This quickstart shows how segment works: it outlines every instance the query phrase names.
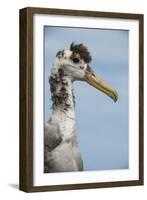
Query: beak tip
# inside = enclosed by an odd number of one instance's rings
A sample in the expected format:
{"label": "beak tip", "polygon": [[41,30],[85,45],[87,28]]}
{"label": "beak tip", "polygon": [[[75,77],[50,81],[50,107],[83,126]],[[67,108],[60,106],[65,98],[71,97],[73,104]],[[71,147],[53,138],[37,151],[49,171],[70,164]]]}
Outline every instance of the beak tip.
{"label": "beak tip", "polygon": [[117,91],[114,91],[114,94],[113,99],[115,103],[116,103],[116,102],[118,99],[118,95]]}

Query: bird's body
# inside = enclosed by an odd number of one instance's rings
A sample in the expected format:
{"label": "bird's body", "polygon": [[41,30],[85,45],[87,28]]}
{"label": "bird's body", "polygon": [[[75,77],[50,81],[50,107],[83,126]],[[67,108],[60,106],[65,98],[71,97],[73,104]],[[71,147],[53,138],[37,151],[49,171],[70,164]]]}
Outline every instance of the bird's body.
{"label": "bird's body", "polygon": [[109,96],[115,101],[117,100],[117,95],[116,91],[102,81],[101,79],[97,78],[91,69],[88,64],[91,60],[91,57],[86,47],[81,44],[77,45],[71,44],[70,49],[59,51],[56,56],[56,57],[49,80],[50,88],[51,92],[51,96],[53,104],[52,106],[53,112],[51,117],[45,125],[44,142],[44,173],[55,172],[83,171],[83,163],[79,149],[78,144],[76,130],[75,100],[73,93],[73,83],[75,80],[86,81],[91,85],[107,94]]}
{"label": "bird's body", "polygon": [[[62,81],[60,79],[59,83],[56,83],[56,92],[54,91],[55,92],[54,96],[56,96],[58,91],[60,91],[63,86],[65,90],[62,92],[67,94],[66,102],[68,102],[67,107],[70,107],[66,110],[65,100],[58,105],[54,105],[53,113],[51,119],[46,123],[45,128],[45,172],[59,172],[76,171],[83,170],[83,163],[80,154],[78,146],[76,131],[75,111],[74,104],[74,98],[72,90],[72,82],[69,78],[65,77],[62,77]],[[61,81],[65,82],[66,84],[61,83],[63,82]],[[64,96],[64,94],[60,94],[60,95]],[[54,97],[57,98],[59,97]]]}

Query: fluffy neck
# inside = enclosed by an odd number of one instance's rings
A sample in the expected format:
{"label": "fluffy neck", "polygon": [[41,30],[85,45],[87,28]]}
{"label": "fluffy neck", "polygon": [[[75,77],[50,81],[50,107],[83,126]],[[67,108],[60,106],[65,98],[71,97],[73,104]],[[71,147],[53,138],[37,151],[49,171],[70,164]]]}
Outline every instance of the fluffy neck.
{"label": "fluffy neck", "polygon": [[61,110],[62,112],[66,112],[71,109],[74,109],[75,102],[74,99],[75,98],[73,94],[73,89],[72,82],[69,76],[64,76],[62,70],[59,70],[60,73],[56,74],[52,74],[49,79],[51,94],[51,98],[53,103],[52,106],[53,110]]}
{"label": "fluffy neck", "polygon": [[73,90],[72,80],[68,76],[64,76],[64,74],[62,70],[61,71],[60,69],[58,74],[51,74],[50,78],[49,79],[51,93],[52,103],[53,101],[52,107],[53,111],[51,119],[54,122],[59,124],[62,134],[67,137],[68,136],[72,136],[72,135],[75,131],[75,103],[74,99]]}

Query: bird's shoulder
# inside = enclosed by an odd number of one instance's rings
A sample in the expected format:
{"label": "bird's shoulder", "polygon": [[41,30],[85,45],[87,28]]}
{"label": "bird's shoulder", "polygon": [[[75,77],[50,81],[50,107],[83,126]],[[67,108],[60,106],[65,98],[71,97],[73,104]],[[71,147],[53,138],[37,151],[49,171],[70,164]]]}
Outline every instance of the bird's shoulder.
{"label": "bird's shoulder", "polygon": [[49,121],[45,124],[44,131],[44,144],[48,151],[52,151],[56,146],[60,144],[62,140],[62,136],[60,132],[60,129],[58,124],[51,121]]}

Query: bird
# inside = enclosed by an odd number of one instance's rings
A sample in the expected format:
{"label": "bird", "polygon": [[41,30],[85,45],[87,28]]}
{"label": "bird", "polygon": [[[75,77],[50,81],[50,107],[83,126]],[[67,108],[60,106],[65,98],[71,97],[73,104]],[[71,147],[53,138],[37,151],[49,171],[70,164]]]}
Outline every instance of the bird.
{"label": "bird", "polygon": [[60,50],[57,52],[49,77],[49,82],[51,95],[52,105],[52,115],[49,120],[45,123],[44,128],[44,173],[65,172],[84,171],[84,165],[79,148],[78,140],[77,139],[76,124],[75,101],[75,97],[73,91],[73,81],[84,81],[98,90],[104,93],[108,96],[115,102],[117,101],[118,97],[117,91],[104,81],[99,76],[95,74],[90,65],[92,58],[88,49],[83,43],[77,44],[72,42],[69,48]]}

